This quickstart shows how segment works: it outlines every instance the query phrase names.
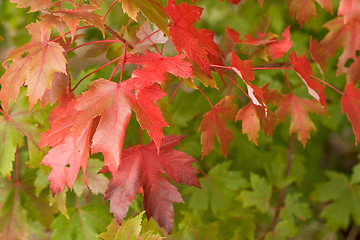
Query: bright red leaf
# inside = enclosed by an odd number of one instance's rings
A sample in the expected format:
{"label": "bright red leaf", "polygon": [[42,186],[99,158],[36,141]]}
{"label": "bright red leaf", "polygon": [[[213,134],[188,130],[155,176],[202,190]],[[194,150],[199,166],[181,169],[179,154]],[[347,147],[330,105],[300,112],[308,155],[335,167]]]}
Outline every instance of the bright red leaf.
{"label": "bright red leaf", "polygon": [[[307,22],[310,18],[314,18],[316,17],[316,13],[315,0],[289,0],[289,11],[290,15],[292,18],[296,17],[296,19],[300,25],[300,27],[302,27],[306,21]],[[321,7],[332,13],[332,4],[331,0],[316,0]]]}
{"label": "bright red leaf", "polygon": [[159,54],[147,52],[142,55],[131,55],[127,58],[127,62],[143,65],[143,68],[136,70],[132,71],[132,77],[127,82],[127,84],[131,84],[133,89],[139,90],[148,87],[152,86],[156,82],[162,84],[166,79],[165,73],[169,72],[174,75],[184,78],[192,78],[192,73],[191,64],[183,59],[186,56],[182,55],[178,55],[173,57],[164,57]]}
{"label": "bright red leaf", "polygon": [[318,101],[299,98],[293,94],[288,94],[290,95],[286,95],[284,100],[279,106],[275,113],[279,118],[281,120],[285,120],[287,116],[291,116],[291,120],[289,132],[290,135],[296,133],[297,133],[299,141],[305,146],[306,142],[310,137],[310,131],[316,131],[316,128],[309,116],[309,113],[315,113],[319,114],[326,115],[326,111],[325,110]]}
{"label": "bright red leaf", "polygon": [[[354,60],[357,56],[356,52],[360,50],[360,38],[358,33],[360,32],[360,21],[354,21],[344,24],[344,17],[338,17],[332,20],[331,20],[323,26],[328,29],[329,33],[324,37],[320,43],[313,40],[311,43],[312,47],[311,50],[311,54],[315,61],[320,64],[321,68],[325,69],[326,64],[326,60],[332,57],[336,53],[338,49],[343,48],[343,50],[339,58],[337,65],[337,75],[348,72],[347,61],[350,59]],[[349,79],[348,77],[348,81],[359,80],[357,79]]]}
{"label": "bright red leaf", "polygon": [[153,101],[160,99],[165,95],[158,85],[154,85],[148,88],[143,89],[135,96],[127,86],[126,82],[118,84],[104,79],[100,79],[93,82],[93,86],[90,86],[88,91],[83,93],[77,101],[76,107],[81,113],[76,122],[73,128],[75,136],[78,136],[84,127],[97,116],[101,116],[99,124],[92,139],[91,148],[91,153],[102,152],[105,159],[105,163],[113,174],[115,174],[120,163],[121,155],[127,126],[131,116],[131,109],[135,111],[139,123],[142,129],[147,129],[150,136],[159,148],[163,135],[162,128],[168,125],[162,116],[159,107]]}
{"label": "bright red leaf", "polygon": [[174,214],[173,205],[174,202],[183,203],[181,195],[173,185],[166,179],[169,177],[178,184],[184,183],[191,186],[200,187],[200,184],[196,175],[197,171],[193,168],[192,163],[196,160],[185,153],[173,149],[183,138],[183,136],[167,136],[162,141],[159,153],[154,142],[144,145],[138,145],[124,150],[122,157],[122,162],[115,177],[111,181],[105,195],[105,199],[110,200],[110,210],[114,215],[117,220],[120,224],[126,215],[129,207],[135,199],[138,192],[143,192],[144,197],[143,204],[148,218],[153,217],[156,222],[165,229],[168,233],[172,232]]}
{"label": "bright red leaf", "polygon": [[344,18],[344,24],[346,24],[352,21],[357,20],[360,18],[360,1],[358,0],[342,0],[339,5],[338,12],[338,16],[343,16]]}
{"label": "bright red leaf", "polygon": [[280,58],[291,48],[292,44],[290,32],[290,25],[284,31],[281,36],[281,40],[276,39],[277,35],[270,33],[265,34],[263,33],[258,33],[258,37],[256,38],[246,35],[243,37],[246,39],[245,41],[240,39],[240,34],[234,30],[230,28],[226,28],[227,33],[232,40],[236,43],[242,43],[250,45],[259,46],[264,45],[266,46],[265,50],[261,48],[261,53],[259,56],[266,59],[266,61],[268,56],[272,59],[276,59]]}
{"label": "bright red leaf", "polygon": [[241,60],[234,51],[231,54],[231,66],[236,68],[236,69],[240,71],[241,75],[240,77],[245,80],[250,81],[254,80],[255,78],[253,70],[253,65],[251,60]]}
{"label": "bright red leaf", "polygon": [[48,181],[50,182],[50,188],[53,194],[56,194],[64,190],[66,183],[71,190],[74,183],[81,167],[85,173],[86,169],[87,163],[89,156],[89,131],[91,126],[90,122],[83,130],[80,134],[76,139],[70,134],[69,134],[57,145],[53,147],[43,159],[42,164],[51,167],[52,169],[48,177]]}
{"label": "bright red leaf", "polygon": [[346,114],[348,118],[352,125],[356,140],[356,145],[360,138],[360,90],[355,88],[354,82],[349,82],[345,87],[345,93],[342,98],[341,103],[342,108],[342,112]]}
{"label": "bright red leaf", "polygon": [[278,41],[267,44],[267,51],[266,49],[268,56],[269,56],[273,59],[278,59],[282,57],[286,52],[288,52],[292,45],[292,41],[290,39],[290,26],[288,26],[284,31],[282,34],[281,39],[282,40]]}
{"label": "bright red leaf", "polygon": [[236,115],[237,111],[237,106],[231,103],[235,100],[235,96],[227,96],[219,102],[208,112],[204,116],[198,131],[202,133],[201,137],[202,151],[202,158],[208,155],[214,146],[214,137],[216,136],[218,140],[220,147],[221,152],[226,156],[227,156],[229,150],[229,146],[233,136],[232,130],[226,125],[226,120],[233,121]]}
{"label": "bright red leaf", "polygon": [[309,94],[322,104],[323,107],[326,107],[326,97],[324,91],[324,86],[318,82],[310,78],[310,77],[313,73],[313,71],[310,63],[307,59],[305,55],[298,57],[295,52],[291,52],[289,61],[293,65],[294,69],[298,75],[303,81],[307,87],[308,89]]}
{"label": "bright red leaf", "polygon": [[169,30],[174,45],[178,53],[180,54],[182,50],[192,61],[197,63],[203,71],[210,75],[210,64],[207,55],[210,54],[219,57],[220,50],[217,44],[213,41],[214,33],[205,29],[197,29],[192,25],[196,22],[200,20],[200,16],[202,12],[202,8],[195,6],[188,5],[187,3],[176,4],[175,0],[169,0],[165,10],[172,21]]}

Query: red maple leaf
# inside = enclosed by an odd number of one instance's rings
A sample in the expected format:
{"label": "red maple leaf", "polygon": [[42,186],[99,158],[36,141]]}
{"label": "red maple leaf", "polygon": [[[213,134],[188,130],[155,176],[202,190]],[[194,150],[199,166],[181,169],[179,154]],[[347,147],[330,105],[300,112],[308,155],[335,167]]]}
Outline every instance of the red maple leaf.
{"label": "red maple leaf", "polygon": [[[38,99],[41,99],[47,88],[51,90],[54,72],[61,72],[66,74],[66,60],[63,54],[64,50],[58,43],[49,41],[50,32],[48,32],[41,40],[40,23],[38,22],[27,26],[28,31],[32,37],[30,42],[22,46],[11,51],[4,63],[11,60],[13,61],[10,67],[4,66],[7,69],[0,79],[1,89],[0,94],[0,98],[6,110],[7,109],[10,98],[16,99],[19,89],[24,83],[28,86],[27,93],[29,99],[30,109],[34,106]],[[24,58],[23,53],[28,53]]]}
{"label": "red maple leaf", "polygon": [[40,148],[47,146],[55,147],[57,145],[67,137],[71,133],[71,129],[73,125],[78,117],[80,112],[75,109],[76,102],[73,94],[64,94],[60,97],[58,105],[52,110],[49,116],[50,128],[48,131],[43,133],[39,144]]}
{"label": "red maple leaf", "polygon": [[82,130],[91,121],[98,116],[101,116],[99,124],[94,134],[91,145],[91,153],[102,152],[104,156],[105,163],[113,174],[115,174],[120,163],[122,149],[125,137],[126,129],[131,116],[131,109],[135,111],[139,123],[142,129],[147,129],[150,136],[159,148],[163,135],[162,128],[168,125],[162,116],[159,107],[153,101],[163,98],[165,94],[157,84],[153,84],[153,86],[140,90],[136,96],[127,86],[126,82],[118,84],[104,79],[100,79],[93,82],[93,86],[90,86],[88,91],[83,93],[81,97],[77,100],[76,108],[81,112],[76,122],[72,128],[74,132],[75,136],[79,136]]}
{"label": "red maple leaf", "polygon": [[325,110],[318,101],[299,98],[293,94],[286,95],[284,100],[279,106],[275,113],[279,118],[281,120],[285,120],[287,116],[291,116],[291,121],[290,125],[289,134],[297,133],[299,142],[300,141],[304,147],[307,141],[310,137],[310,131],[315,131],[316,129],[315,125],[314,125],[309,116],[309,113],[316,113],[326,115],[326,111]]}
{"label": "red maple leaf", "polygon": [[55,11],[51,11],[53,12],[50,14],[43,13],[45,14],[40,18],[42,18],[41,25],[41,31],[43,35],[46,32],[51,30],[52,27],[56,27],[61,35],[64,37],[65,26],[68,26],[71,32],[72,36],[71,40],[73,41],[75,37],[76,30],[80,23],[81,20],[91,25],[95,26],[102,31],[104,37],[105,35],[105,31],[104,22],[101,16],[93,12],[98,9],[98,7],[91,5],[86,4],[71,10],[63,9]]}
{"label": "red maple leaf", "polygon": [[177,183],[183,183],[200,188],[200,184],[196,175],[197,171],[193,168],[192,163],[196,160],[185,153],[173,149],[183,138],[183,136],[167,136],[162,141],[159,153],[154,142],[144,145],[138,145],[124,150],[122,157],[122,162],[115,177],[111,181],[105,195],[105,199],[110,200],[110,210],[114,215],[116,220],[120,223],[126,215],[129,207],[135,199],[138,192],[143,192],[144,197],[143,204],[148,218],[153,217],[156,222],[165,229],[168,233],[172,232],[174,214],[173,205],[174,202],[183,203],[182,195],[177,191],[176,187],[171,184],[167,178],[167,176]]}
{"label": "red maple leaf", "polygon": [[342,98],[341,103],[342,108],[342,112],[346,114],[348,118],[352,125],[354,133],[355,133],[356,143],[360,140],[360,90],[355,88],[354,82],[350,82],[346,84],[345,89],[345,93]]}
{"label": "red maple leaf", "polygon": [[[296,16],[296,18],[301,27],[302,27],[304,23],[308,21],[311,17],[314,18],[316,17],[316,13],[315,2],[314,0],[289,0],[289,11],[290,15],[292,18]],[[332,4],[331,0],[316,0],[321,7],[332,13]]]}
{"label": "red maple leaf", "polygon": [[343,16],[344,18],[344,24],[346,24],[354,20],[358,20],[360,17],[360,5],[358,0],[342,0],[339,5],[338,12],[338,16]]}
{"label": "red maple leaf", "polygon": [[[310,44],[311,50],[311,54],[314,60],[320,65],[322,69],[326,69],[326,60],[332,57],[338,50],[338,49],[343,48],[343,50],[339,58],[337,65],[337,75],[349,72],[349,69],[346,65],[349,59],[355,60],[357,57],[357,53],[360,49],[359,31],[360,31],[360,21],[352,21],[344,24],[344,17],[338,17],[331,20],[323,26],[328,29],[329,33],[319,43],[314,40],[312,40]],[[358,79],[352,79],[351,76],[347,76],[347,81],[358,81]],[[355,68],[359,68],[358,64]]]}
{"label": "red maple leaf", "polygon": [[267,54],[273,59],[278,59],[282,57],[291,47],[292,46],[292,42],[290,39],[290,26],[288,26],[284,31],[282,34],[281,39],[280,41],[272,42],[268,44],[267,45]]}
{"label": "red maple leaf", "polygon": [[[242,132],[248,135],[249,140],[258,146],[257,140],[259,133],[261,127],[264,133],[271,137],[272,137],[275,125],[277,124],[277,118],[275,114],[267,108],[263,106],[256,105],[252,102],[251,102],[239,110],[236,116],[235,121],[242,121]],[[268,84],[264,84],[260,89],[262,92],[263,99],[265,100],[266,104],[270,103],[271,104],[278,105],[284,100],[283,96],[279,92],[274,89],[268,89]]]}
{"label": "red maple leaf", "polygon": [[[41,147],[46,146],[51,146],[52,148],[44,158],[42,164],[46,165],[52,168],[48,178],[53,195],[56,194],[64,190],[66,183],[71,189],[81,167],[85,173],[89,154],[89,143],[91,126],[92,122],[89,122],[81,131],[78,137],[74,138],[72,134],[71,129],[77,118],[80,112],[75,109],[76,102],[73,95],[64,93],[60,99],[58,106],[54,108],[49,117],[50,127],[49,131],[43,133],[39,144]],[[85,177],[84,180],[86,182]]]}
{"label": "red maple leaf", "polygon": [[[232,29],[227,27],[226,31],[230,38],[236,43],[244,43],[244,44],[257,46],[266,45],[265,52],[258,55],[263,58],[268,56],[272,58],[272,59],[276,59],[280,58],[290,49],[292,45],[292,41],[290,39],[291,35],[290,34],[290,25],[283,32],[280,40],[276,39],[277,35],[270,33],[265,34],[263,33],[259,33],[257,38],[246,35],[243,37],[246,39],[245,41],[240,39],[240,34],[236,32],[236,31]],[[263,47],[259,49],[263,52],[264,51]]]}
{"label": "red maple leaf", "polygon": [[127,58],[127,62],[143,65],[143,68],[133,71],[131,79],[127,80],[127,85],[131,84],[133,89],[139,90],[143,88],[152,86],[156,82],[162,84],[166,80],[165,73],[168,72],[176,76],[184,78],[192,78],[193,74],[192,73],[191,64],[183,59],[186,56],[182,55],[178,55],[173,57],[163,57],[162,55],[155,53],[145,52],[144,55],[131,55]]}
{"label": "red maple leaf", "polygon": [[174,45],[179,55],[182,49],[188,58],[198,64],[200,68],[210,75],[210,64],[207,55],[210,54],[219,57],[220,50],[217,44],[213,40],[214,33],[205,29],[197,29],[192,25],[196,22],[200,20],[200,16],[202,12],[202,8],[195,6],[188,5],[186,2],[179,5],[176,4],[175,0],[168,0],[168,3],[164,10],[172,20],[169,30]]}
{"label": "red maple leaf", "polygon": [[295,52],[291,52],[289,61],[293,65],[294,69],[298,75],[303,81],[307,87],[308,89],[309,94],[312,96],[321,103],[323,107],[326,107],[326,97],[324,91],[324,86],[318,82],[314,80],[313,81],[310,77],[313,73],[313,71],[310,63],[307,59],[305,55],[298,57]]}
{"label": "red maple leaf", "polygon": [[257,140],[259,134],[260,128],[260,116],[258,116],[262,113],[260,111],[259,113],[257,108],[261,108],[260,107],[255,105],[251,102],[248,104],[240,109],[236,116],[235,121],[242,121],[242,130],[243,134],[247,134],[250,141],[251,141],[255,144],[258,145]]}
{"label": "red maple leaf", "polygon": [[92,123],[89,123],[75,140],[72,135],[68,134],[59,144],[52,148],[44,158],[41,163],[52,168],[47,180],[50,182],[50,188],[53,194],[56,194],[65,189],[66,183],[71,190],[73,185],[75,181],[81,167],[85,173],[86,169],[87,163],[89,156],[89,131]]}
{"label": "red maple leaf", "polygon": [[229,150],[229,146],[233,136],[232,130],[226,125],[226,120],[233,121],[236,115],[237,111],[237,106],[231,103],[235,100],[235,96],[227,96],[220,101],[208,112],[204,116],[198,131],[202,133],[201,137],[202,151],[202,158],[209,154],[209,152],[213,149],[214,143],[214,137],[216,136],[220,145],[220,149],[223,154],[227,156]]}

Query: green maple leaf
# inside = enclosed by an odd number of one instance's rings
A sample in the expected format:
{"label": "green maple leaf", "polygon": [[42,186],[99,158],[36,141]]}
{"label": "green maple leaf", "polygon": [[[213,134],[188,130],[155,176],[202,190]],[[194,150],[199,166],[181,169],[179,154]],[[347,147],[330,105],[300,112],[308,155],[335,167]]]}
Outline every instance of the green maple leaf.
{"label": "green maple leaf", "polygon": [[201,213],[199,212],[206,211],[209,207],[215,215],[222,209],[230,205],[236,195],[236,191],[242,187],[246,187],[247,183],[245,179],[242,177],[242,173],[238,171],[229,171],[230,166],[231,162],[229,161],[217,165],[211,169],[206,177],[200,179],[200,183],[203,189],[195,189],[191,199],[189,203],[189,207],[196,213]]}
{"label": "green maple leaf", "polygon": [[272,193],[272,189],[271,185],[269,185],[265,179],[265,178],[260,177],[257,175],[252,173],[250,177],[250,183],[253,190],[251,191],[242,191],[241,195],[240,196],[243,200],[245,208],[246,207],[253,206],[257,208],[260,212],[264,213],[268,211],[269,207],[270,200]]}
{"label": "green maple leaf", "polygon": [[350,182],[348,178],[344,174],[333,172],[327,172],[326,174],[329,179],[327,182],[317,185],[315,190],[312,195],[315,200],[323,203],[327,203],[330,201],[321,213],[319,217],[326,219],[326,224],[328,228],[335,231],[341,228],[346,229],[349,225],[350,221],[350,217],[352,217],[356,224],[360,224],[360,186],[354,184]]}
{"label": "green maple leaf", "polygon": [[38,196],[36,196],[32,179],[21,179],[26,176],[20,176],[19,184],[15,184],[5,179],[0,179],[0,195],[2,196],[0,199],[0,205],[3,204],[0,213],[0,239],[28,239],[29,233],[29,222],[38,222],[45,227],[49,227],[54,218],[54,214],[58,211],[52,206],[50,206],[49,199],[49,191],[44,191]]}
{"label": "green maple leaf", "polygon": [[39,149],[38,144],[42,133],[45,129],[47,118],[47,108],[39,109],[36,107],[31,111],[29,111],[29,105],[25,89],[21,89],[16,103],[11,100],[9,104],[8,116],[0,115],[0,159],[1,157],[0,166],[0,171],[3,176],[11,175],[12,167],[12,163],[15,159],[15,155],[16,149],[24,145],[24,136],[26,136],[29,153],[29,165],[34,168],[40,166],[40,162],[46,153],[46,148],[42,149]]}
{"label": "green maple leaf", "polygon": [[286,220],[281,220],[283,221],[278,222],[274,230],[275,231],[273,231],[266,235],[265,240],[285,240],[292,237],[295,237],[298,232],[298,228],[293,223]]}
{"label": "green maple leaf", "polygon": [[300,202],[299,199],[302,195],[298,193],[293,193],[295,194],[288,194],[285,199],[285,206],[282,210],[280,214],[280,217],[285,220],[291,221],[293,222],[295,217],[296,217],[303,221],[312,217],[312,213],[311,212],[308,204],[304,202]]}
{"label": "green maple leaf", "polygon": [[99,233],[104,231],[111,218],[108,209],[104,207],[97,205],[89,205],[79,208],[69,208],[68,211],[69,220],[64,215],[60,215],[52,222],[51,227],[54,231],[51,239],[69,240],[73,240],[96,239]]}
{"label": "green maple leaf", "polygon": [[107,228],[107,232],[101,233],[101,234],[97,236],[105,240],[151,240],[151,239],[155,240],[159,240],[163,239],[163,238],[157,235],[155,235],[149,232],[146,233],[141,235],[140,234],[142,226],[142,219],[143,215],[145,212],[143,211],[135,217],[125,220],[121,226],[119,226],[115,220],[114,218],[113,220]]}

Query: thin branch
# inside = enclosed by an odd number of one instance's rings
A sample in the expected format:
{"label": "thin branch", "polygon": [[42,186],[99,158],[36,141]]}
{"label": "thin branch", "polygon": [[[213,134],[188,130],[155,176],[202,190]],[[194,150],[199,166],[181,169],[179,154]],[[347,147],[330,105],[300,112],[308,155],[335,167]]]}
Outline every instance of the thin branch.
{"label": "thin branch", "polygon": [[117,33],[111,28],[108,25],[104,24],[105,29],[118,39],[125,44],[127,44],[128,47],[132,50],[133,48],[126,40]]}
{"label": "thin branch", "polygon": [[311,75],[310,77],[318,81],[331,88],[335,91],[342,95],[344,95],[344,94],[343,92],[339,90],[335,87],[325,81],[321,79],[316,77],[316,76]]}
{"label": "thin branch", "polygon": [[126,60],[127,52],[127,48],[128,44],[126,43],[124,48],[124,52],[123,57],[122,66],[120,78],[120,83],[123,79],[123,76],[124,68]]}
{"label": "thin branch", "polygon": [[196,85],[194,84],[198,90],[202,93],[207,100],[211,107],[214,108],[214,107],[207,95]]}
{"label": "thin branch", "polygon": [[103,43],[118,42],[122,42],[119,40],[102,40],[98,41],[95,41],[89,42],[82,44],[70,49],[66,50],[66,52],[69,52],[84,46],[98,43]]}
{"label": "thin branch", "polygon": [[[280,190],[278,202],[274,216],[270,225],[268,229],[259,239],[259,240],[263,240],[266,236],[267,234],[271,233],[275,229],[280,213],[280,212],[283,207],[284,202],[286,195],[286,187]],[[289,146],[287,158],[287,164],[284,176],[287,178],[289,176],[293,160],[295,147],[295,136],[296,135],[292,134],[289,141]]]}
{"label": "thin branch", "polygon": [[70,90],[73,91],[79,86],[82,81],[91,75],[110,65],[115,62],[121,59],[124,56],[121,56],[113,60],[99,68],[93,71],[85,76],[81,79],[80,78],[79,82]]}
{"label": "thin branch", "polygon": [[106,18],[110,11],[113,7],[118,1],[119,0],[115,0],[111,5],[107,11],[103,18],[103,20],[104,22]]}
{"label": "thin branch", "polygon": [[169,101],[169,104],[172,104],[170,103],[174,100],[173,99],[175,96],[182,82],[182,81],[181,79],[177,86]]}

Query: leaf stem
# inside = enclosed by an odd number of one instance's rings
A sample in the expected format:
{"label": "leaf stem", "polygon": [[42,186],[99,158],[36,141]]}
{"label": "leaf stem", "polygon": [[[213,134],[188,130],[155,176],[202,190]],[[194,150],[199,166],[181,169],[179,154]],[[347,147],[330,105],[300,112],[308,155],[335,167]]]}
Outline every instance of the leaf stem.
{"label": "leaf stem", "polygon": [[18,148],[16,148],[15,156],[16,164],[16,184],[19,184],[20,182],[19,166],[19,161],[18,152]]}
{"label": "leaf stem", "polygon": [[97,43],[102,43],[117,42],[122,42],[119,40],[101,40],[97,41],[94,41],[85,43],[77,46],[73,48],[71,48],[65,51],[68,52],[69,52],[77,49],[84,46]]}
{"label": "leaf stem", "polygon": [[[87,26],[85,26],[77,28],[76,31],[83,29],[89,28],[94,26],[89,25]],[[54,42],[55,42],[63,37],[61,36],[55,38],[49,41]],[[69,31],[64,34],[65,35],[69,34],[72,32],[70,31]]]}
{"label": "leaf stem", "polygon": [[223,73],[228,79],[240,89],[241,89],[242,92],[250,99],[251,99],[247,92],[234,80],[229,76],[227,74]]}
{"label": "leaf stem", "polygon": [[113,7],[118,1],[119,0],[115,0],[111,5],[107,11],[103,18],[103,20],[104,22],[106,18],[110,11]]}
{"label": "leaf stem", "polygon": [[[274,216],[268,229],[259,239],[259,240],[263,240],[266,236],[267,234],[271,233],[275,229],[280,213],[280,212],[283,207],[284,202],[286,195],[286,187],[285,187],[280,190],[278,202]],[[289,176],[293,160],[295,147],[295,136],[296,135],[292,134],[289,141],[289,146],[287,158],[287,164],[286,169],[284,175],[286,179]]]}
{"label": "leaf stem", "polygon": [[202,93],[207,100],[211,107],[214,108],[214,107],[207,95],[194,83],[194,84],[198,90]]}
{"label": "leaf stem", "polygon": [[132,50],[133,48],[126,40],[117,33],[111,28],[108,25],[104,24],[105,29],[108,31],[114,36],[122,42]]}
{"label": "leaf stem", "polygon": [[182,82],[182,81],[181,79],[177,86],[175,90],[174,91],[174,92],[171,97],[169,101],[169,103],[170,105],[177,92]]}
{"label": "leaf stem", "polygon": [[128,43],[125,43],[123,58],[122,65],[121,73],[120,78],[120,82],[122,82],[123,78],[124,67],[125,65],[127,53],[127,49]]}
{"label": "leaf stem", "polygon": [[113,60],[99,68],[93,71],[85,76],[81,79],[79,81],[71,90],[72,91],[74,91],[79,85],[82,81],[91,75],[97,72],[113,63],[121,59],[124,56],[121,56]]}
{"label": "leaf stem", "polygon": [[343,92],[339,90],[335,87],[332,85],[321,79],[316,77],[317,76],[311,75],[310,76],[310,77],[318,81],[331,88],[335,91],[342,95],[344,95],[344,94]]}

